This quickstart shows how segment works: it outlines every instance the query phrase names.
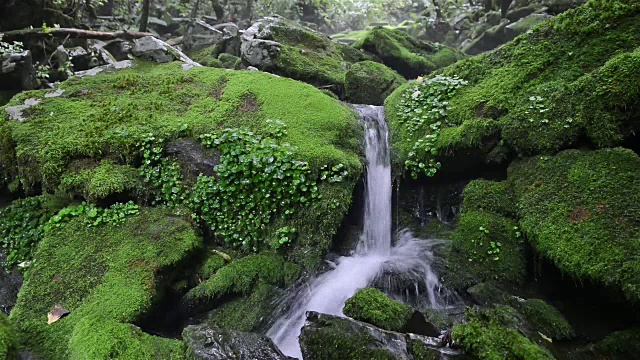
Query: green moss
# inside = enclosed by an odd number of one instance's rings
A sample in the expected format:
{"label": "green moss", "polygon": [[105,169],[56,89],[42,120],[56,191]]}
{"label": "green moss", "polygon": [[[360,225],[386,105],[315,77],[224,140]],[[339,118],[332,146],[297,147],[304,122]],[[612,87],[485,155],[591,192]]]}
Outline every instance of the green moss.
{"label": "green moss", "polygon": [[80,320],[74,329],[69,341],[69,359],[75,360],[86,359],[104,359],[141,360],[170,359],[174,360],[186,359],[186,345],[181,341],[173,339],[167,339],[148,335],[133,325],[120,323],[99,317],[87,316]]}
{"label": "green moss", "polygon": [[640,351],[640,328],[632,328],[627,330],[615,332],[609,335],[598,343],[596,345],[596,349],[600,352],[606,355],[613,360],[636,359]]}
{"label": "green moss", "polygon": [[207,47],[189,55],[192,60],[197,62],[204,66],[215,67],[223,67],[215,65],[221,65],[220,61],[217,59],[220,54],[220,47],[215,45],[213,46]]}
{"label": "green moss", "polygon": [[[81,194],[86,200],[95,201],[104,199],[110,196],[133,191],[141,187],[141,180],[138,170],[127,165],[117,165],[108,160],[103,160],[96,166],[75,171],[71,170],[63,175],[59,189],[70,194]],[[74,167],[72,163],[71,168]]]}
{"label": "green moss", "polygon": [[483,180],[473,180],[465,187],[463,195],[463,207],[464,211],[485,211],[509,217],[514,216],[516,212],[515,205],[515,200],[508,182],[498,182]]}
{"label": "green moss", "polygon": [[365,61],[354,64],[346,74],[345,81],[346,100],[352,103],[361,104],[383,105],[384,101],[388,95],[392,93],[397,87],[406,82],[404,78],[394,71],[382,64],[370,61]]}
{"label": "green moss", "polygon": [[531,360],[554,359],[552,355],[545,349],[537,345],[522,335],[515,329],[518,319],[514,309],[504,306],[500,306],[487,310],[480,310],[473,308],[466,311],[466,322],[455,326],[452,333],[453,339],[461,345],[466,352],[481,359],[490,360]]}
{"label": "green moss", "polygon": [[219,269],[216,274],[188,292],[186,296],[187,301],[194,303],[206,302],[210,302],[228,295],[248,295],[252,293],[256,285],[260,282],[275,286],[280,286],[285,284],[285,262],[280,256],[266,253],[254,254],[235,260],[229,264]]}
{"label": "green moss", "polygon": [[303,356],[327,360],[359,359],[384,360],[392,360],[397,358],[389,350],[379,348],[379,340],[361,328],[354,325],[347,319],[333,318],[326,319],[322,318],[314,321],[313,327],[307,326],[304,327],[300,336],[300,342],[302,349]]}
{"label": "green moss", "polygon": [[423,310],[423,314],[426,320],[436,326],[437,329],[441,330],[450,329],[452,325],[452,319],[447,315],[446,311],[438,309],[428,308]]}
{"label": "green moss", "polygon": [[245,332],[259,331],[259,327],[264,325],[271,315],[274,309],[272,304],[276,304],[278,297],[282,293],[274,286],[259,282],[255,289],[250,295],[236,298],[225,303],[211,312],[207,320],[207,323],[224,328]]}
{"label": "green moss", "polygon": [[413,311],[409,306],[388,297],[384,292],[374,288],[366,288],[360,290],[352,297],[346,301],[343,310],[344,314],[354,319],[369,323],[383,329],[393,331],[402,331],[406,323],[412,315]]}
{"label": "green moss", "polygon": [[640,300],[640,262],[636,254],[640,254],[640,212],[638,195],[640,191],[640,158],[629,149],[616,148],[593,151],[567,150],[553,157],[535,157],[513,164],[509,170],[509,180],[512,184],[517,201],[521,229],[538,252],[550,259],[564,272],[576,277],[621,289],[629,300],[636,301]]}
{"label": "green moss", "polygon": [[0,359],[13,360],[19,358],[17,338],[12,325],[10,323],[8,318],[3,314],[5,313],[0,312]]}
{"label": "green moss", "polygon": [[461,214],[459,223],[453,234],[452,247],[449,257],[449,265],[460,268],[446,276],[448,283],[454,287],[464,289],[471,285],[488,280],[509,283],[520,283],[523,279],[525,271],[524,244],[518,230],[517,222],[502,216],[486,212],[472,211],[466,211]]}
{"label": "green moss", "polygon": [[470,287],[467,291],[472,297],[476,302],[482,305],[501,304],[505,303],[508,295],[503,291],[498,288],[491,283],[487,282],[483,282]]}
{"label": "green moss", "polygon": [[[561,150],[589,143],[597,147],[610,147],[620,144],[624,137],[632,133],[640,103],[640,90],[634,77],[640,67],[640,52],[637,45],[640,40],[640,5],[634,0],[591,0],[585,5],[557,16],[492,52],[461,61],[438,72],[447,77],[459,76],[470,84],[456,92],[449,102],[450,111],[437,143],[438,160],[446,167],[448,163],[470,152],[490,160],[492,152],[497,148],[511,150],[522,156],[556,153]],[[390,126],[393,130],[394,114],[401,110],[401,95],[392,94],[387,101],[387,112]],[[394,149],[404,149],[410,146],[411,139],[391,136]],[[401,92],[407,89],[400,87],[396,92]],[[428,105],[423,111],[431,110]]]}
{"label": "green moss", "polygon": [[422,342],[414,340],[410,340],[410,348],[415,360],[437,360],[441,359],[441,353],[436,349],[432,349],[425,346]]}
{"label": "green moss", "polygon": [[205,280],[209,278],[214,275],[220,269],[226,265],[227,261],[220,255],[216,253],[211,252],[206,258],[196,272],[198,276],[201,280]]}
{"label": "green moss", "polygon": [[514,302],[514,306],[523,314],[533,329],[550,338],[557,340],[569,339],[574,337],[574,332],[572,327],[558,310],[544,301],[539,299],[529,299],[527,300]]}
{"label": "green moss", "polygon": [[354,47],[373,53],[380,57],[386,65],[395,70],[406,78],[412,79],[422,75],[426,75],[437,69],[451,64],[464,57],[463,53],[445,46],[416,40],[406,33],[400,30],[381,27],[376,27],[368,31],[365,36],[354,45]]}
{"label": "green moss", "polygon": [[[122,341],[125,323],[134,322],[151,309],[152,305],[163,292],[168,277],[165,273],[161,283],[159,275],[179,263],[191,252],[201,245],[201,240],[193,232],[189,223],[160,208],[142,210],[139,216],[126,218],[121,226],[86,227],[82,218],[77,218],[47,233],[40,244],[11,314],[11,319],[16,324],[19,338],[22,346],[47,359],[66,359],[74,353],[81,357],[85,354],[104,354],[105,348],[119,345],[109,344],[109,337],[101,337],[101,342],[94,338],[89,329],[108,334],[114,332],[121,334],[116,341]],[[71,313],[54,324],[47,325],[46,314],[57,304],[61,305]],[[105,322],[104,328],[92,329],[95,322]],[[144,337],[140,342],[157,341]],[[72,348],[68,347],[70,339],[74,339]],[[134,338],[130,341],[140,344]]]}
{"label": "green moss", "polygon": [[220,62],[223,68],[229,69],[238,70],[241,68],[242,62],[240,58],[236,56],[229,54],[225,53],[221,53],[218,57],[218,59]]}

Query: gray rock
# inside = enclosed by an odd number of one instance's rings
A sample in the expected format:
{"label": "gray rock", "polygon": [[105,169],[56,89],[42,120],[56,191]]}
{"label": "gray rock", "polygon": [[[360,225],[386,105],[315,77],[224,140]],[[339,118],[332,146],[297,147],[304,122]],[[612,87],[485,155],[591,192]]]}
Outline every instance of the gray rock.
{"label": "gray rock", "polygon": [[148,36],[135,40],[134,44],[133,53],[136,57],[161,63],[165,63],[177,60],[189,65],[189,67],[199,67],[200,65],[192,60],[183,53],[165,42],[152,36]]}
{"label": "gray rock", "polygon": [[189,184],[194,184],[200,174],[212,177],[215,173],[214,168],[219,162],[219,156],[216,152],[202,147],[198,141],[191,139],[178,139],[167,144],[166,149],[167,154],[176,158],[180,166],[183,177]]}
{"label": "gray rock", "polygon": [[260,69],[267,69],[273,66],[280,51],[280,43],[270,40],[252,39],[254,40],[243,41],[241,45],[241,53],[242,57],[247,63]]}
{"label": "gray rock", "polygon": [[420,348],[420,354],[430,354],[435,358],[440,358],[441,353],[452,358],[462,353],[446,347],[439,347],[440,338],[411,334],[405,334],[383,330],[368,324],[351,319],[313,312],[307,312],[307,318],[299,339],[302,353],[304,359],[336,358],[351,359],[374,356],[387,356],[391,358],[402,360],[412,360],[417,359],[416,348]]}
{"label": "gray rock", "polygon": [[9,116],[10,120],[24,121],[26,119],[22,116],[22,112],[27,109],[40,103],[42,99],[34,98],[27,98],[22,105],[18,105],[4,108],[6,112]]}
{"label": "gray rock", "polygon": [[111,71],[125,69],[133,67],[134,63],[132,60],[125,60],[114,63],[93,68],[89,70],[77,72],[73,76],[81,78],[85,76],[94,76],[102,72],[107,71]]}
{"label": "gray rock", "polygon": [[205,22],[198,19],[189,29],[183,38],[183,47],[185,51],[192,53],[207,47],[215,45],[223,41],[225,34],[224,32]]}
{"label": "gray rock", "polygon": [[[0,312],[4,312],[7,316],[15,304],[19,290],[23,281],[23,276],[15,270],[8,272],[0,269]],[[0,263],[4,262],[6,257],[1,251],[0,254]]]}
{"label": "gray rock", "polygon": [[0,65],[0,89],[5,90],[33,90],[39,85],[35,75],[35,71],[32,60],[32,53],[28,50],[14,53],[7,53],[2,55],[2,61]]}
{"label": "gray rock", "polygon": [[116,61],[120,61],[129,60],[133,48],[133,44],[128,41],[118,39],[116,40],[112,40],[107,42],[103,47],[106,50],[111,54]]}
{"label": "gray rock", "polygon": [[256,359],[265,360],[279,360],[291,359],[280,352],[276,347],[271,340],[258,334],[241,332],[202,325],[190,325],[183,332],[183,338],[194,355],[196,359],[211,360],[252,360]]}

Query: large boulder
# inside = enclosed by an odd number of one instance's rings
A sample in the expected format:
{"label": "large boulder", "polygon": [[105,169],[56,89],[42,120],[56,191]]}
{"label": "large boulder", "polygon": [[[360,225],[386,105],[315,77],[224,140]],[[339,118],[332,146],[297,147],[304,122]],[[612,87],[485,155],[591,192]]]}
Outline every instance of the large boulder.
{"label": "large boulder", "polygon": [[196,359],[209,360],[240,360],[251,359],[274,360],[284,360],[291,359],[280,352],[270,339],[255,333],[245,333],[226,329],[222,329],[214,326],[210,327],[203,325],[190,325],[183,332],[183,337],[189,349],[194,355]]}
{"label": "large boulder", "polygon": [[31,52],[28,50],[24,50],[17,48],[12,52],[1,52],[0,75],[0,90],[34,90],[39,84],[36,78],[36,74],[33,64]]}
{"label": "large boulder", "polygon": [[[404,334],[387,331],[353,320],[330,315],[313,312],[307,312],[307,318],[299,339],[302,353],[304,359],[376,359],[385,359],[420,360],[439,359],[441,355],[439,347],[440,339],[411,334]],[[456,358],[458,354],[448,348],[448,358]]]}
{"label": "large boulder", "polygon": [[427,75],[433,71],[451,64],[465,57],[461,52],[443,45],[428,42],[415,39],[408,34],[400,30],[380,27],[375,27],[368,32],[363,38],[353,46],[357,48],[373,54],[381,59],[383,63],[406,78],[411,79],[421,76]]}
{"label": "large boulder", "polygon": [[360,104],[383,105],[385,99],[389,95],[399,86],[407,81],[401,75],[382,64],[371,61],[356,62],[346,73],[345,78],[345,84],[346,100],[352,103]]}

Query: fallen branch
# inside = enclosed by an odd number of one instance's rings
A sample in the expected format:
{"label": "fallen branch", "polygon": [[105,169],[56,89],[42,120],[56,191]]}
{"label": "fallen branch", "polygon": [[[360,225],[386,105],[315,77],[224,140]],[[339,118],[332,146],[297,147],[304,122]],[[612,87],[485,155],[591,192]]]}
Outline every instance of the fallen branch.
{"label": "fallen branch", "polygon": [[106,32],[95,31],[72,28],[35,28],[33,29],[27,29],[11,31],[0,33],[0,39],[5,42],[20,41],[26,38],[43,38],[52,36],[55,37],[65,37],[89,39],[108,40],[119,39],[132,40],[147,36],[155,36],[154,34],[146,32],[130,32],[126,31]]}

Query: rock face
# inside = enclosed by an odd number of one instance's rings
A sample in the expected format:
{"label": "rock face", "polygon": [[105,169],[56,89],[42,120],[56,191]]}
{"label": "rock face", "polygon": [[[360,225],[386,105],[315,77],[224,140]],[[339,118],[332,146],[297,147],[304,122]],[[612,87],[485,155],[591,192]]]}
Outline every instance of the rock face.
{"label": "rock face", "polygon": [[18,52],[8,53],[2,54],[0,69],[0,90],[30,90],[34,89],[39,85],[35,75],[35,70],[33,65],[31,52],[28,50]]}
{"label": "rock face", "polygon": [[[15,304],[18,292],[19,291],[23,281],[23,276],[15,270],[8,272],[0,269],[0,311],[8,315]],[[1,251],[0,254],[0,264],[5,261],[6,257]]]}
{"label": "rock face", "polygon": [[152,36],[147,36],[142,38],[135,40],[132,52],[135,57],[159,63],[165,63],[173,61],[183,61],[188,67],[201,66],[201,65],[188,58],[185,54],[169,45],[165,42]]}
{"label": "rock face", "polygon": [[193,184],[201,173],[209,177],[214,175],[214,167],[219,163],[219,156],[212,151],[204,149],[200,143],[192,139],[180,139],[168,143],[166,151],[168,155],[176,158],[181,168],[183,176],[188,183]]}
{"label": "rock face", "polygon": [[184,329],[183,336],[189,349],[194,354],[196,359],[209,360],[248,360],[252,359],[271,360],[282,360],[291,359],[280,352],[269,338],[253,333],[246,333],[214,327],[209,327],[205,325],[191,325]]}
{"label": "rock face", "polygon": [[[440,359],[441,353],[437,347],[440,339],[411,334],[404,334],[386,331],[364,323],[349,319],[313,312],[307,312],[307,319],[300,336],[300,344],[304,359],[398,359],[405,360]],[[447,352],[450,359],[461,355],[450,349],[442,349]]]}
{"label": "rock face", "polygon": [[197,20],[188,30],[183,39],[183,46],[185,51],[195,52],[209,46],[215,45],[222,41],[224,36],[223,32],[201,20]]}

